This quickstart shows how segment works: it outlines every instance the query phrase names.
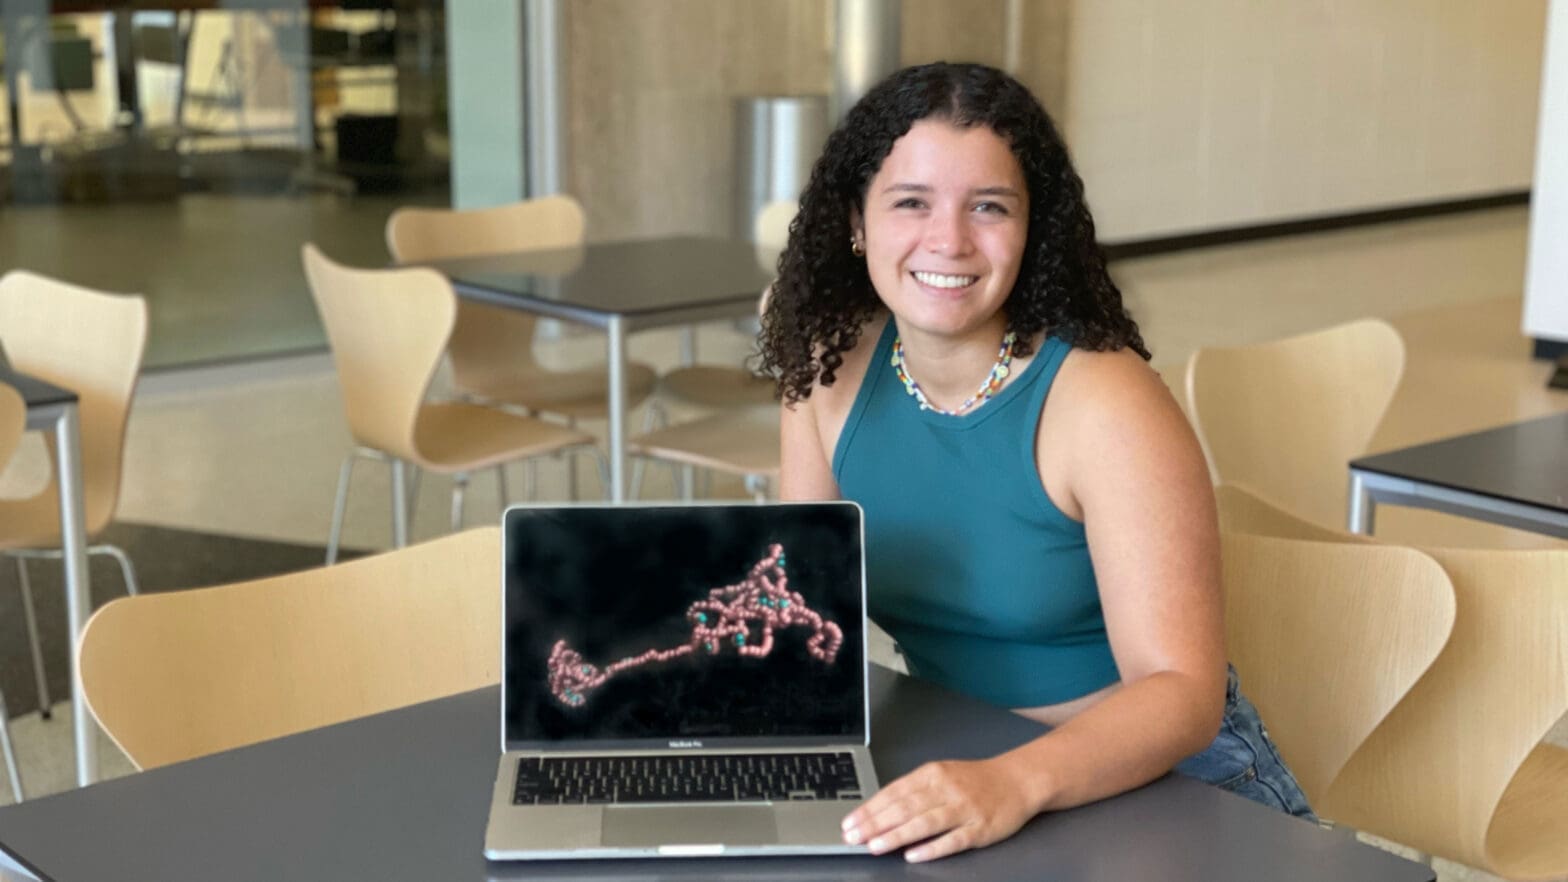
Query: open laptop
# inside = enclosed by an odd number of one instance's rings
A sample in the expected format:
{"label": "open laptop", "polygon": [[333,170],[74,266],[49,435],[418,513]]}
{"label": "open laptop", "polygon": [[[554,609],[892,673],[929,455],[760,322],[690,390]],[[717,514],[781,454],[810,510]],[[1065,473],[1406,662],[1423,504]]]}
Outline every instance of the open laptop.
{"label": "open laptop", "polygon": [[517,506],[503,515],[502,754],[485,839],[485,856],[494,860],[864,852],[843,842],[840,821],[878,787],[869,753],[862,512],[851,502],[726,505]]}

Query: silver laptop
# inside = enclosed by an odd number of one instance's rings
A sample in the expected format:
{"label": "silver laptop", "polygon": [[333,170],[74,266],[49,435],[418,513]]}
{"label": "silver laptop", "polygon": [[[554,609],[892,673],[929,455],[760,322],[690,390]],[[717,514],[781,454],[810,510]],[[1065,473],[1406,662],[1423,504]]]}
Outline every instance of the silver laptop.
{"label": "silver laptop", "polygon": [[509,508],[503,518],[502,750],[485,842],[485,857],[504,860],[846,853],[866,850],[843,842],[840,820],[878,788],[870,756],[862,513],[852,502],[727,505],[525,506]]}

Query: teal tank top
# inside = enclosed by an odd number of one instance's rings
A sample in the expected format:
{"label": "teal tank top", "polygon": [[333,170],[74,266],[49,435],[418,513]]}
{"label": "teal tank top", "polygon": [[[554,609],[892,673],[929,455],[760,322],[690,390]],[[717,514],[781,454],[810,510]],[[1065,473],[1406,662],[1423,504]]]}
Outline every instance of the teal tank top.
{"label": "teal tank top", "polygon": [[902,386],[889,362],[896,327],[889,319],[836,446],[832,468],[843,496],[864,507],[869,615],[898,642],[912,673],[1004,707],[1036,707],[1074,699],[1118,681],[1083,525],[1061,512],[1044,491],[1035,463],[1035,438],[1044,400],[1071,345],[1050,336],[1031,363],[1000,393],[967,416],[951,416],[921,409]]}

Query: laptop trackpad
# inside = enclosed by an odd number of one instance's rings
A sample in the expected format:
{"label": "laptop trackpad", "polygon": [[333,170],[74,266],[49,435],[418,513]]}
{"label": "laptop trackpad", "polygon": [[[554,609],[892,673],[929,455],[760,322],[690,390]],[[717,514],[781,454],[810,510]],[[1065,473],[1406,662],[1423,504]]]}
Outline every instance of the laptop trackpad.
{"label": "laptop trackpad", "polygon": [[601,844],[607,846],[634,847],[654,847],[664,845],[755,845],[776,843],[778,836],[773,811],[768,807],[672,807],[665,805],[656,807],[608,806],[604,809],[601,832]]}

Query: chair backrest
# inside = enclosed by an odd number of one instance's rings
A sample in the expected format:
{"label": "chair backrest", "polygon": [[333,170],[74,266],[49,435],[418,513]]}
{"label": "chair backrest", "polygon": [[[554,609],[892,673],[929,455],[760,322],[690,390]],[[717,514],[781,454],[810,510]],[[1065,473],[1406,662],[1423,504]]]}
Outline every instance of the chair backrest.
{"label": "chair backrest", "polygon": [[761,247],[769,248],[776,254],[784,249],[788,243],[790,226],[799,211],[799,203],[795,200],[782,200],[768,203],[759,212],[754,222],[753,233],[753,240]]}
{"label": "chair backrest", "polygon": [[1455,618],[1454,594],[1440,565],[1414,550],[1387,546],[1325,543],[1227,533],[1222,537],[1227,649],[1248,697],[1254,702],[1280,751],[1315,808],[1364,741],[1429,668],[1449,637]]}
{"label": "chair backrest", "polygon": [[421,461],[415,438],[417,419],[425,395],[451,333],[456,309],[455,296],[448,281],[434,270],[415,268],[379,270],[354,270],[331,261],[310,243],[302,248],[306,276],[325,327],[336,367],[350,430],[359,443],[405,459]]}
{"label": "chair backrest", "polygon": [[[583,244],[587,224],[580,204],[569,195],[557,194],[484,209],[462,210],[407,208],[397,209],[387,221],[386,236],[389,252],[398,263],[470,257],[509,252],[566,249]],[[485,398],[500,393],[520,376],[539,369],[532,352],[536,318],[526,312],[461,301],[448,346],[452,367],[453,388]]]}
{"label": "chair backrest", "polygon": [[394,260],[400,263],[479,256],[513,251],[567,248],[581,243],[585,237],[586,221],[582,206],[572,196],[557,194],[484,209],[460,210],[408,207],[395,210],[387,221],[386,236],[388,249]]}
{"label": "chair backrest", "polygon": [[1255,345],[1199,349],[1189,360],[1186,379],[1189,410],[1217,483],[1242,483],[1272,502],[1321,525],[1338,526],[1345,522],[1348,461],[1363,453],[1394,393],[1404,365],[1404,346],[1396,330],[1381,320],[1365,319],[1294,337]]}
{"label": "chair backrest", "polygon": [[796,200],[784,200],[767,203],[758,213],[754,221],[752,235],[755,246],[757,263],[767,274],[776,272],[779,257],[788,244],[790,226],[798,213],[799,205]]}
{"label": "chair backrest", "polygon": [[137,595],[108,603],[89,620],[79,646],[80,677],[87,705],[103,728],[140,769],[154,767],[489,685],[499,681],[500,528],[488,527],[333,566],[228,586]]}
{"label": "chair backrest", "polygon": [[[14,370],[77,393],[85,522],[89,533],[97,533],[111,521],[119,497],[125,430],[145,348],[148,320],[145,300],[141,296],[104,293],[23,271],[13,271],[0,278],[0,339]],[[32,537],[39,541],[58,542],[57,491],[53,482],[27,503],[36,509],[26,519],[38,529],[52,532]]]}
{"label": "chair backrest", "polygon": [[[1567,856],[1562,794],[1568,787],[1568,763],[1561,762],[1562,748],[1550,748],[1558,757],[1555,780],[1516,782],[1522,766],[1540,749],[1545,734],[1568,710],[1568,550],[1429,550],[1447,572],[1457,595],[1457,613],[1451,639],[1431,668],[1352,759],[1321,805],[1330,815],[1361,830],[1437,855],[1511,878],[1556,878],[1568,871],[1563,862],[1547,873],[1529,866],[1530,841]],[[1520,831],[1517,824],[1499,823],[1499,808],[1512,784],[1553,791],[1559,810],[1535,819],[1533,834],[1509,840],[1504,833]]]}
{"label": "chair backrest", "polygon": [[0,473],[3,473],[23,434],[26,422],[26,405],[19,393],[8,385],[0,384]]}

